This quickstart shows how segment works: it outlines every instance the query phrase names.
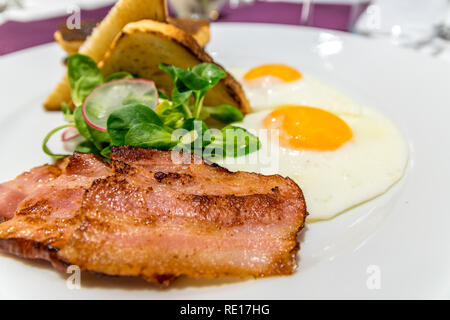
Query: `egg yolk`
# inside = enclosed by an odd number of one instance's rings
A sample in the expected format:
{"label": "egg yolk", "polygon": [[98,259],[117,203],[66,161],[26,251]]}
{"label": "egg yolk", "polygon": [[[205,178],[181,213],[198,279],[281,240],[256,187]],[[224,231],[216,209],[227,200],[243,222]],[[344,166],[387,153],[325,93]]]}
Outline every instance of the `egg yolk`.
{"label": "egg yolk", "polygon": [[300,72],[293,68],[282,64],[265,64],[267,65],[262,65],[254,68],[248,71],[244,76],[244,80],[249,81],[259,78],[267,76],[272,76],[280,79],[285,82],[290,82],[299,80],[303,76]]}
{"label": "egg yolk", "polygon": [[330,151],[335,150],[351,139],[353,135],[352,131],[345,121],[333,114],[324,110],[312,107],[287,105],[273,111],[264,120],[264,126],[268,129],[273,129],[278,130],[280,145],[296,149],[302,149],[326,151]]}

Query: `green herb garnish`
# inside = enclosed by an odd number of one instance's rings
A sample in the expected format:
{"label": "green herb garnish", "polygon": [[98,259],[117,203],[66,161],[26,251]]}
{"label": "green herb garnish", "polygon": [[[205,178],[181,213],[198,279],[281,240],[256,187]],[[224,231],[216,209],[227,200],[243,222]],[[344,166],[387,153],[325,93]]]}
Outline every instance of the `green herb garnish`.
{"label": "green herb garnish", "polygon": [[[84,118],[82,108],[84,102],[94,89],[105,84],[100,90],[126,82],[146,82],[140,79],[132,80],[134,76],[127,72],[119,72],[105,77],[97,65],[89,56],[74,54],[68,58],[68,75],[71,88],[71,95],[75,107],[73,113],[67,104],[63,104],[61,109],[65,119],[69,124],[53,129],[45,138],[43,144],[43,151],[54,158],[61,158],[66,155],[52,153],[47,146],[47,142],[53,134],[66,127],[75,126],[85,140],[77,146],[76,151],[100,155],[108,159],[113,146],[127,145],[164,150],[182,150],[196,153],[205,157],[236,157],[248,154],[259,149],[260,145],[258,138],[242,128],[229,125],[220,130],[216,128],[209,129],[206,122],[211,118],[226,124],[237,122],[243,120],[243,115],[239,109],[231,105],[203,106],[205,95],[226,75],[225,71],[216,65],[209,63],[202,63],[191,68],[183,69],[172,65],[160,64],[160,68],[169,74],[173,82],[173,88],[170,97],[163,92],[158,90],[160,102],[153,110],[157,96],[154,84],[150,82],[152,90],[144,94],[128,91],[112,104],[107,103],[112,99],[103,99],[101,94],[96,93],[95,99],[91,99],[85,104],[93,107],[88,110],[95,117],[100,116],[104,118],[94,118],[101,124],[91,124],[92,118]],[[126,83],[126,88],[131,84]]]}

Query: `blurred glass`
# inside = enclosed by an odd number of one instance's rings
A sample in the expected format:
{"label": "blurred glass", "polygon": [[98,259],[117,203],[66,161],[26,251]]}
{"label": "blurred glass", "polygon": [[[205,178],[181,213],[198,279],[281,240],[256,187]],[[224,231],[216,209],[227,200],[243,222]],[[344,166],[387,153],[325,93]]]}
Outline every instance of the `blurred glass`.
{"label": "blurred glass", "polygon": [[313,17],[314,1],[312,0],[305,0],[302,2],[302,6],[300,20],[300,25],[311,26],[313,23]]}
{"label": "blurred glass", "polygon": [[239,7],[239,6],[251,4],[255,2],[255,0],[229,0],[229,4],[230,8],[234,9],[235,8]]}
{"label": "blurred glass", "polygon": [[170,0],[171,7],[175,10],[175,14],[179,17],[201,18],[208,20],[216,20],[219,16],[220,10],[226,2],[226,0]]}
{"label": "blurred glass", "polygon": [[0,0],[0,13],[4,11],[5,9],[6,11],[7,5],[6,0]]}
{"label": "blurred glass", "polygon": [[0,0],[0,12],[4,11],[8,8],[14,7],[18,8],[22,8],[23,6],[22,0]]}
{"label": "blurred glass", "polygon": [[348,25],[348,29],[349,31],[353,31],[356,23],[361,15],[367,8],[370,4],[372,0],[350,0],[349,2],[351,6],[350,9],[350,13]]}
{"label": "blurred glass", "polygon": [[412,47],[419,47],[430,41],[437,36],[439,32],[438,27],[445,20],[449,4],[449,0],[430,0],[426,1],[422,0],[378,0],[372,2],[355,26],[354,30],[359,33],[371,36],[380,37],[388,37],[394,44]]}
{"label": "blurred glass", "polygon": [[[333,19],[330,8],[333,7],[338,10],[334,20],[339,20],[343,14],[347,14],[344,11],[348,9],[347,25],[343,25],[341,21],[337,22],[341,31],[342,30],[351,31],[358,18],[370,4],[370,0],[336,0],[332,1],[328,0],[288,0],[291,2],[297,2],[302,4],[300,19],[300,25],[326,28],[333,25],[333,21],[326,22],[324,26],[323,12],[331,19]],[[314,21],[318,16],[322,16],[322,18],[316,19],[319,21]]]}

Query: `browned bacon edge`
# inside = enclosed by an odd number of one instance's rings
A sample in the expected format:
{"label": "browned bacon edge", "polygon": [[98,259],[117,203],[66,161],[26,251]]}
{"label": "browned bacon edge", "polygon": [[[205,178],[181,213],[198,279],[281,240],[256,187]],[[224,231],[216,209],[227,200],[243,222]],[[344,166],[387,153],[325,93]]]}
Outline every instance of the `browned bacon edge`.
{"label": "browned bacon edge", "polygon": [[[75,152],[73,156],[69,156],[61,160],[56,161],[55,165],[47,165],[36,167],[29,171],[21,174],[13,180],[4,183],[6,193],[2,193],[4,197],[3,201],[12,201],[7,197],[10,195],[9,190],[15,191],[23,193],[23,200],[13,212],[3,211],[1,216],[0,225],[2,231],[6,233],[0,240],[0,250],[28,259],[47,260],[58,270],[65,271],[65,263],[57,257],[58,248],[47,241],[41,241],[36,238],[35,234],[36,230],[27,230],[33,234],[27,236],[21,237],[19,232],[25,223],[33,227],[41,223],[39,216],[42,215],[44,220],[48,212],[44,212],[45,210],[46,195],[51,198],[52,190],[71,191],[73,187],[66,186],[66,181],[58,182],[58,179],[71,176],[79,176],[84,178],[87,183],[86,188],[89,187],[94,179],[99,176],[99,172],[94,170],[100,167],[109,168],[100,157],[95,156],[91,154],[84,154]],[[46,233],[48,238],[56,236],[55,234],[49,234],[48,230],[37,231],[39,232]],[[69,225],[73,219],[63,218],[62,223]],[[79,181],[79,188],[83,189],[83,182]],[[80,212],[74,212],[75,216]],[[23,224],[17,226],[17,222]],[[13,229],[17,227],[15,231]]]}
{"label": "browned bacon edge", "polygon": [[[69,263],[62,260],[58,255],[58,248],[35,241],[18,238],[10,238],[8,239],[0,239],[0,249],[16,255],[30,259],[48,260],[58,271],[64,271]],[[129,167],[127,163],[120,161],[124,159],[128,160],[135,165],[141,160],[149,160],[138,149],[127,147],[116,148],[112,153],[117,157],[113,162],[117,174],[128,174]],[[154,282],[167,285],[178,276],[166,274],[155,274],[153,279],[146,279]],[[166,173],[157,171],[153,177],[159,182],[168,179],[178,179],[177,177],[173,177],[170,172]],[[203,160],[203,165],[222,172],[231,173],[226,169],[219,166]],[[299,248],[298,240],[295,239],[296,244],[289,253],[294,258]],[[303,215],[303,219],[296,233],[297,235],[303,229],[306,212]],[[92,185],[99,181],[105,179],[94,179]],[[289,184],[293,183],[291,179],[286,179]],[[89,188],[85,188],[85,194],[88,192]],[[193,160],[195,155],[191,155]],[[95,270],[94,273],[100,273]],[[304,206],[304,200],[302,197],[303,204]]]}
{"label": "browned bacon edge", "polygon": [[14,239],[0,239],[0,250],[7,252],[14,255],[28,259],[43,260],[50,262],[54,268],[61,272],[66,272],[67,264],[61,260],[57,257],[58,249],[51,246],[46,245],[39,242],[30,240],[13,238]]}

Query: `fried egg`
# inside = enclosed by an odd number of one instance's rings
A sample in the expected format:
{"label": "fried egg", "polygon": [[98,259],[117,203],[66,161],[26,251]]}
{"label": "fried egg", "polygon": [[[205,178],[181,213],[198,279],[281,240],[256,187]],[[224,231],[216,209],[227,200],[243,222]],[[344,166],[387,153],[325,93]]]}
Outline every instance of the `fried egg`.
{"label": "fried egg", "polygon": [[[317,107],[332,112],[340,114],[348,113],[353,114],[360,114],[361,105],[337,90],[322,83],[314,77],[297,72],[299,76],[295,76],[294,71],[286,71],[290,69],[297,70],[291,67],[282,65],[266,65],[248,71],[241,69],[231,69],[231,73],[240,81],[245,91],[247,97],[254,111],[276,108],[281,105],[291,104]],[[283,66],[283,68],[275,72],[271,70],[278,66]],[[260,68],[264,66],[263,70],[258,72],[252,71]],[[255,78],[258,74],[259,77]],[[264,67],[269,66],[269,68]]]}
{"label": "fried egg", "polygon": [[[223,159],[218,163],[232,171],[238,170],[268,174],[278,174],[293,179],[303,190],[309,214],[308,220],[313,221],[329,219],[348,209],[384,193],[403,176],[408,159],[408,147],[400,132],[391,121],[378,112],[353,101],[343,94],[297,72],[272,71],[273,66],[259,70],[241,71],[234,72],[243,84],[250,101],[256,112],[247,115],[242,122],[234,124],[245,128],[261,139],[261,149],[244,157]],[[280,72],[289,76],[279,77]],[[275,77],[276,81],[266,77]]]}

